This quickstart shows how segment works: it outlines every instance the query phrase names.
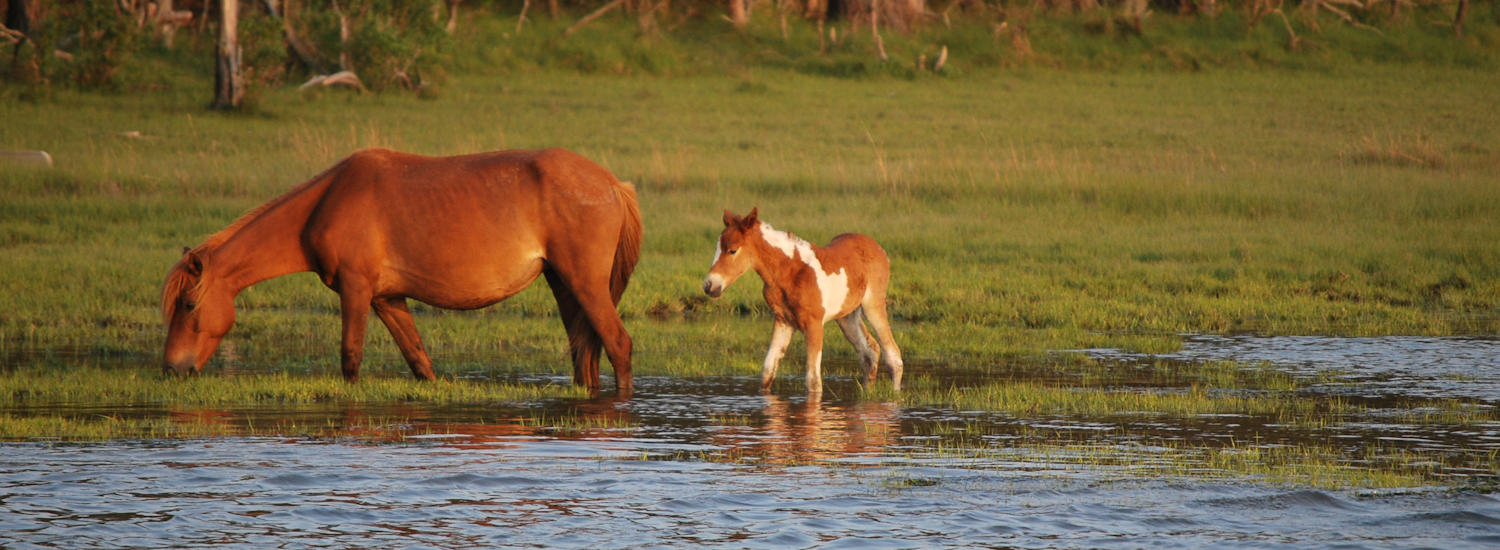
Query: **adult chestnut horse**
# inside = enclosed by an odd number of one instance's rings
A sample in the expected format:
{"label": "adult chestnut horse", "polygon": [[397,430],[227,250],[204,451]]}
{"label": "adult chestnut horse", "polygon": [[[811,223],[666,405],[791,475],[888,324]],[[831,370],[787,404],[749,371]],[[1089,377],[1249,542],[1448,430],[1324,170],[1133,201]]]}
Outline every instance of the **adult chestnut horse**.
{"label": "adult chestnut horse", "polygon": [[631,389],[631,341],[615,309],[638,259],[642,227],[634,189],[588,159],[567,150],[507,151],[437,158],[377,149],[357,152],[311,180],[248,213],[195,248],[187,250],[166,277],[161,303],[167,328],[163,369],[180,374],[200,372],[234,322],[233,298],[243,289],[260,281],[290,273],[312,271],[340,296],[342,315],[342,373],[348,381],[358,380],[368,314],[372,307],[394,338],[415,378],[436,378],[406,303],[407,297],[450,310],[482,308],[516,294],[543,274],[550,285],[569,336],[575,383],[597,390],[599,350],[602,346],[614,368],[618,390]]}
{"label": "adult chestnut horse", "polygon": [[[821,393],[821,358],[824,323],[835,319],[846,337],[859,353],[866,386],[875,381],[881,345],[885,347],[883,359],[891,371],[895,390],[900,390],[904,364],[889,325],[885,298],[889,285],[889,262],[886,253],[871,237],[850,233],[837,236],[827,246],[818,247],[759,220],[757,208],[742,218],[726,210],[723,217],[725,227],[719,239],[713,264],[702,286],[706,294],[717,299],[728,285],[752,268],[764,282],[763,296],[775,316],[772,339],[762,370],[762,391],[768,390],[794,330],[802,330],[806,339],[807,367],[806,382],[809,393]],[[866,318],[880,336],[877,346],[861,320]]]}

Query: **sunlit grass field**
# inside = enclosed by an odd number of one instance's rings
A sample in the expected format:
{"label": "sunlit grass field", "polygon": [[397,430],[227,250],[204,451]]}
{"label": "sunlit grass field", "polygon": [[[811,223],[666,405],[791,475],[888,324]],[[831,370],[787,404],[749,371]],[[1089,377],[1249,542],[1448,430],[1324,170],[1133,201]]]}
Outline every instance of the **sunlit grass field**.
{"label": "sunlit grass field", "polygon": [[[725,207],[741,212],[758,205],[763,219],[817,243],[852,230],[876,237],[893,257],[892,311],[908,358],[965,363],[1043,356],[1050,350],[1111,346],[1151,351],[1172,350],[1180,333],[1342,334],[1492,334],[1500,320],[1500,129],[1494,72],[1409,65],[1358,65],[1335,71],[1079,72],[1024,70],[952,78],[845,80],[760,69],[735,77],[590,76],[546,71],[456,79],[439,99],[272,90],[251,115],[209,114],[196,87],[126,95],[58,93],[50,103],[0,102],[0,148],[48,150],[57,161],[53,169],[0,166],[0,346],[8,354],[35,348],[67,347],[141,357],[142,369],[153,369],[163,333],[157,309],[160,280],[184,248],[361,147],[384,147],[437,155],[496,149],[564,146],[595,159],[638,186],[646,229],[644,254],[621,309],[636,339],[638,374],[750,373],[757,369],[770,322],[752,277],[715,302],[699,291]],[[332,372],[336,361],[336,297],[306,273],[264,283],[239,296],[239,323],[226,344],[236,362],[309,364]],[[541,282],[518,297],[478,313],[418,309],[419,326],[442,371],[443,356],[487,356],[502,364],[512,351],[556,354],[534,367],[565,371],[563,333]],[[370,330],[372,353],[394,348],[378,323]],[[396,354],[367,368],[405,371]]]}

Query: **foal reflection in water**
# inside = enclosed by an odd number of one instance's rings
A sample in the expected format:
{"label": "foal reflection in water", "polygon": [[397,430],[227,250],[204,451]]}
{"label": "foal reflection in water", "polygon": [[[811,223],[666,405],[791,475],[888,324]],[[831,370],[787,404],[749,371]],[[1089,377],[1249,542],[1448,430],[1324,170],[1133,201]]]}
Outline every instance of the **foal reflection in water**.
{"label": "foal reflection in water", "polygon": [[[885,299],[889,283],[889,261],[883,249],[870,237],[853,233],[836,236],[827,246],[818,247],[758,220],[756,208],[747,215],[741,218],[726,210],[723,219],[725,227],[719,239],[714,262],[702,286],[706,294],[716,298],[744,272],[753,268],[764,282],[763,295],[775,318],[772,339],[762,370],[762,391],[768,391],[794,330],[801,330],[806,337],[807,365],[806,382],[809,393],[821,393],[821,360],[824,323],[835,319],[845,335],[859,353],[866,387],[874,382],[883,345],[885,362],[891,371],[895,389],[900,389],[904,366],[888,322]],[[880,338],[878,346],[861,320],[867,319]]]}

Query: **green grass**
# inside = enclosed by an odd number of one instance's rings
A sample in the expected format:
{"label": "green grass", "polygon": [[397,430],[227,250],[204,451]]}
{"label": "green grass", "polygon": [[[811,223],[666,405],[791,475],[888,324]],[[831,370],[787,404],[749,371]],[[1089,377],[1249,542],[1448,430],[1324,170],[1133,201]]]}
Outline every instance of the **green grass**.
{"label": "green grass", "polygon": [[[767,93],[738,94],[736,82],[713,78],[600,77],[545,73],[517,80],[473,76],[437,102],[390,96],[329,96],[306,100],[279,90],[262,115],[247,118],[203,113],[191,95],[109,96],[61,94],[56,104],[0,103],[0,147],[49,149],[59,167],[44,171],[7,167],[0,211],[0,285],[7,313],[0,321],[0,343],[9,350],[66,345],[113,353],[154,352],[162,335],[154,307],[161,278],[181,250],[357,148],[378,145],[433,154],[562,144],[597,159],[640,186],[647,233],[642,262],[620,309],[641,339],[642,367],[689,368],[702,361],[755,365],[769,324],[754,279],[739,282],[721,301],[706,301],[698,290],[723,208],[759,206],[765,219],[817,242],[848,230],[871,234],[892,254],[892,309],[904,347],[915,357],[984,360],[1079,347],[1171,348],[1176,333],[1251,331],[1272,334],[1469,334],[1495,331],[1500,297],[1495,218],[1500,210],[1493,174],[1500,161],[1495,115],[1485,105],[1494,73],[1407,65],[1351,69],[1348,74],[1226,71],[1188,77],[1147,73],[1028,73],[939,82],[837,81],[767,71]],[[243,356],[272,361],[281,350],[327,362],[336,338],[335,297],[308,274],[256,286],[239,297],[240,321],[230,340]],[[549,294],[540,285],[500,306],[480,312],[440,312],[418,307],[419,326],[436,351],[462,353],[561,349]],[[1442,168],[1369,160],[1370,143],[1419,143],[1444,155]],[[681,356],[669,344],[691,337],[724,354]],[[371,346],[390,345],[377,325]],[[131,129],[150,139],[120,138]]]}
{"label": "green grass", "polygon": [[[738,92],[739,82],[715,78],[601,77],[538,72],[520,80],[470,76],[436,102],[399,97],[273,94],[260,116],[203,114],[191,94],[108,96],[62,93],[55,104],[1,103],[0,147],[49,149],[59,166],[45,171],[6,167],[0,210],[1,351],[10,354],[59,347],[138,357],[149,371],[163,334],[155,305],[161,278],[181,250],[359,147],[379,145],[435,154],[563,144],[597,159],[640,186],[647,233],[643,259],[621,309],[637,341],[637,373],[682,376],[755,373],[770,324],[753,277],[712,302],[698,292],[722,209],[760,206],[765,219],[817,242],[843,231],[862,231],[880,240],[893,258],[892,310],[907,359],[982,366],[1020,358],[1047,361],[1050,350],[1101,347],[1169,352],[1184,332],[1348,335],[1492,333],[1500,310],[1500,256],[1487,244],[1500,238],[1500,196],[1492,176],[1500,161],[1500,123],[1484,105],[1494,74],[1437,66],[1351,68],[1348,74],[1224,71],[1200,75],[1035,72],[938,82],[838,81],[774,72],[752,77],[766,91]],[[241,314],[220,358],[332,374],[337,353],[337,299],[304,273],[255,286],[237,299]],[[417,306],[418,325],[442,372],[469,358],[565,373],[564,341],[549,295],[541,284],[499,306],[478,312],[448,312]],[[382,327],[372,322],[370,369],[404,371]],[[1442,154],[1441,167],[1387,159],[1433,155]],[[784,375],[798,376],[799,338]],[[834,341],[828,353],[847,356],[846,344]],[[1414,152],[1376,156],[1371,147]],[[130,129],[149,139],[117,137]]]}
{"label": "green grass", "polygon": [[[413,385],[382,326],[372,320],[364,383],[348,387],[337,375],[337,298],[307,273],[269,281],[238,296],[238,323],[204,378],[165,381],[156,375],[163,332],[156,302],[164,273],[189,246],[359,148],[381,146],[435,155],[565,145],[637,184],[647,232],[642,259],[620,309],[636,342],[636,374],[687,377],[757,374],[771,322],[753,276],[711,302],[700,291],[723,209],[759,208],[764,219],[817,243],[849,230],[873,235],[892,257],[891,306],[913,389],[901,395],[879,388],[869,398],[1036,415],[1158,414],[1174,421],[1224,412],[1295,418],[1291,425],[1317,424],[1351,405],[1297,397],[1299,381],[1265,366],[1154,364],[1128,372],[1056,350],[1109,347],[1148,352],[1175,351],[1183,333],[1494,335],[1500,324],[1500,110],[1494,109],[1496,32],[1478,14],[1470,38],[1453,40],[1420,20],[1383,24],[1384,36],[1335,24],[1316,34],[1294,21],[1308,48],[1291,52],[1275,25],[1226,18],[1215,27],[1158,16],[1141,39],[1121,36],[1088,15],[1035,19],[1030,31],[1035,57],[1020,61],[984,28],[931,29],[890,40],[898,62],[874,64],[860,34],[823,56],[811,53],[816,37],[795,25],[787,41],[761,23],[739,39],[691,25],[660,35],[636,37],[631,26],[601,21],[564,45],[538,36],[558,30],[539,22],[518,37],[484,41],[470,34],[452,78],[434,97],[262,88],[250,114],[207,113],[208,79],[199,70],[149,56],[153,75],[110,95],[52,89],[40,102],[0,90],[0,149],[47,149],[58,164],[49,170],[0,164],[0,395],[18,403],[142,403],[212,407],[264,403],[511,402],[572,395],[573,390],[452,380]],[[509,371],[568,373],[565,338],[543,283],[480,312],[448,312],[415,305],[418,326],[443,378]],[[40,433],[78,433],[84,439],[152,434],[213,435],[218,426],[119,416],[37,418],[4,416],[0,440]],[[1403,422],[1434,424],[1489,422],[1493,413],[1461,403],[1413,403]],[[920,382],[932,364],[995,380],[958,391]],[[912,56],[949,44],[953,70],[936,75],[910,70]],[[800,385],[802,342],[794,338],[778,387]],[[828,372],[852,374],[850,349],[832,337]],[[514,23],[481,18],[462,32],[480,33]],[[103,357],[124,368],[79,369]],[[630,429],[609,423],[561,429]],[[238,368],[279,374],[228,376]]]}
{"label": "green grass", "polygon": [[0,373],[0,393],[10,406],[25,407],[74,404],[109,405],[170,405],[193,406],[335,403],[345,404],[418,402],[432,404],[470,403],[475,404],[532,402],[545,399],[586,397],[587,392],[575,386],[528,385],[445,379],[425,383],[406,377],[372,377],[351,385],[340,378],[318,375],[280,373],[234,376],[201,376],[178,379],[156,373],[145,374],[127,370],[90,368],[63,369],[48,368],[36,370],[17,370]]}
{"label": "green grass", "polygon": [[1093,417],[1116,415],[1140,415],[1182,418],[1214,414],[1247,414],[1289,420],[1351,413],[1358,409],[1338,399],[1312,399],[1288,392],[1266,393],[1243,393],[1212,390],[1200,387],[1152,389],[1049,386],[1021,380],[1003,380],[972,387],[936,388],[920,384],[900,395],[903,402],[914,405],[939,406],[965,411],[999,411],[1020,417],[1048,416]]}

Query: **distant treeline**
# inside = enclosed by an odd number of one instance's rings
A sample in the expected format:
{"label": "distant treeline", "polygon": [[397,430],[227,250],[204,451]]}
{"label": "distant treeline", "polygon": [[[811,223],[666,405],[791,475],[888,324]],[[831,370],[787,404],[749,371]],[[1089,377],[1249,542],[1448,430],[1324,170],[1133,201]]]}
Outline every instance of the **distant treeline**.
{"label": "distant treeline", "polygon": [[[1183,28],[1202,28],[1198,36],[1265,34],[1261,41],[1290,52],[1319,48],[1324,29],[1348,28],[1391,43],[1390,34],[1411,33],[1446,37],[1450,44],[1422,48],[1487,51],[1500,47],[1500,11],[1493,0],[1470,7],[1469,0],[65,0],[0,0],[5,19],[0,34],[5,83],[32,90],[61,85],[86,89],[130,89],[144,86],[121,77],[122,70],[150,77],[162,67],[199,74],[216,73],[230,56],[250,89],[294,82],[308,87],[345,86],[361,90],[432,92],[448,73],[478,57],[500,67],[555,64],[581,70],[669,72],[684,59],[723,59],[724,52],[688,53],[688,49],[745,50],[778,63],[831,73],[943,71],[951,52],[970,68],[1037,63],[1067,66],[1068,53],[1055,44],[1071,34],[1109,37],[1113,42],[1073,48],[1091,59],[1169,58],[1176,65],[1214,64],[1216,55],[1168,41],[1193,39]],[[237,27],[232,56],[223,53],[225,20]],[[1156,37],[1158,26],[1178,34],[1141,45],[1128,43],[1132,37]],[[609,40],[650,43],[623,46],[585,35],[609,35]],[[1232,54],[1263,60],[1263,51],[1242,51]],[[1377,47],[1400,50],[1408,43],[1395,42]],[[237,17],[223,18],[226,4]],[[496,59],[498,51],[517,59]]]}

